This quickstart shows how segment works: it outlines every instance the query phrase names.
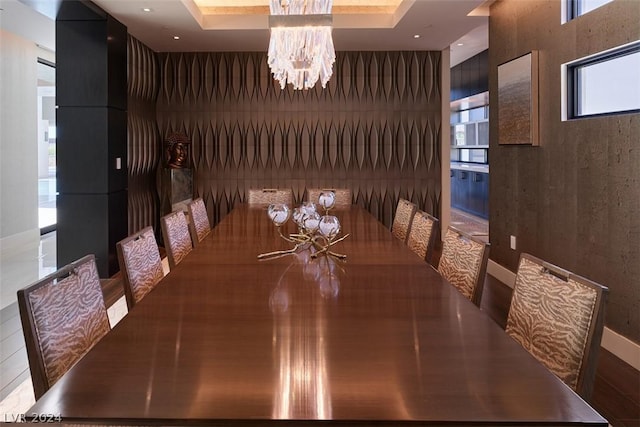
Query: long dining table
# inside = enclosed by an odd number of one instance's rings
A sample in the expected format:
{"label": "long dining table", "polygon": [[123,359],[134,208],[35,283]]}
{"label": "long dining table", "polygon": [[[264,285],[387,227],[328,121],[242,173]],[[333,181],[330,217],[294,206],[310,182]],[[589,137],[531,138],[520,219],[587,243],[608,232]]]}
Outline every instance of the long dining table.
{"label": "long dining table", "polygon": [[[507,335],[501,327],[442,278],[435,269],[413,253],[366,210],[356,205],[331,212],[341,220],[343,240],[331,249],[347,256],[345,261],[323,255],[313,259],[311,250],[303,249],[290,255],[259,261],[257,254],[290,248],[266,215],[266,209],[239,205],[214,228],[212,232],[32,407],[27,415],[53,415],[67,422],[136,425],[305,425],[330,422],[340,425],[518,425],[578,425],[607,426],[607,421]],[[290,222],[281,228],[284,233],[296,232]]]}

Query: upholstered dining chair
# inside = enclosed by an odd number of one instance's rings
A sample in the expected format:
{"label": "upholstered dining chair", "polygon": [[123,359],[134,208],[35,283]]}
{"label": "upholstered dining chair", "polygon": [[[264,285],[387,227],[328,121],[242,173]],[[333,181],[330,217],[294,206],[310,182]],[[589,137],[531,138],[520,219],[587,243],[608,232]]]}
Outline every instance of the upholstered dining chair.
{"label": "upholstered dining chair", "polygon": [[481,301],[489,252],[489,243],[449,226],[442,245],[442,252],[438,267],[440,274],[466,297],[479,307]]}
{"label": "upholstered dining chair", "polygon": [[587,401],[591,398],[598,356],[604,325],[605,308],[608,292],[608,288],[541,260],[524,252],[520,258],[511,304],[507,320],[506,332],[552,372]]}
{"label": "upholstered dining chair", "polygon": [[276,203],[283,203],[291,206],[293,203],[293,193],[291,189],[249,189],[248,205],[258,205],[267,206]]}
{"label": "upholstered dining chair", "polygon": [[158,247],[152,227],[149,226],[117,243],[116,248],[120,269],[123,277],[124,289],[127,305],[129,310],[156,286],[164,276],[162,263]]}
{"label": "upholstered dining chair", "polygon": [[190,253],[193,247],[185,215],[183,211],[175,211],[166,215],[161,218],[161,227],[166,251],[170,269],[173,269],[184,257]]}
{"label": "upholstered dining chair", "polygon": [[391,230],[394,236],[406,243],[411,222],[417,209],[416,205],[406,200],[401,198],[398,202]]}
{"label": "upholstered dining chair", "polygon": [[336,194],[335,203],[336,207],[344,206],[348,206],[352,204],[352,191],[349,189],[340,188],[338,189],[328,189],[312,188],[307,190],[307,200],[314,203],[318,203],[319,195],[324,191],[332,191]]}
{"label": "upholstered dining chair", "polygon": [[17,295],[21,321],[36,401],[52,386],[105,335],[110,331],[110,326],[94,255],[88,255],[71,263],[31,285],[18,291]]}
{"label": "upholstered dining chair", "polygon": [[430,262],[437,231],[439,220],[426,212],[419,210],[415,214],[411,222],[407,240],[408,247],[422,259],[428,262]]}
{"label": "upholstered dining chair", "polygon": [[187,204],[187,206],[190,218],[189,224],[189,229],[194,247],[207,236],[211,230],[211,227],[209,222],[205,205],[202,198],[198,198]]}

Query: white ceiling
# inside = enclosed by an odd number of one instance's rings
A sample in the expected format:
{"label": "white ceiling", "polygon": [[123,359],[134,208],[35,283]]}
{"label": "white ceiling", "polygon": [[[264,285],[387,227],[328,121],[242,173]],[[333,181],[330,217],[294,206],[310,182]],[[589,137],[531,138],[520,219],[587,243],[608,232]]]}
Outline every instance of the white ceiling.
{"label": "white ceiling", "polygon": [[[404,0],[406,12],[390,20],[391,28],[366,28],[377,24],[373,18],[364,15],[334,16],[333,38],[336,51],[397,50],[443,50],[451,45],[451,67],[488,47],[488,16],[466,16],[478,7],[486,7],[494,0]],[[246,18],[230,15],[224,17],[224,29],[203,30],[187,8],[191,0],[92,0],[99,6],[127,26],[128,32],[155,51],[266,51],[269,43],[268,16],[258,17],[248,25]],[[54,21],[37,12],[33,8],[52,16],[52,5],[60,0],[0,0],[0,28],[16,33],[52,50],[55,50],[54,33]],[[143,12],[144,7],[152,8],[152,12]],[[174,40],[174,36],[179,36],[180,40]],[[421,38],[413,38],[418,33]]]}

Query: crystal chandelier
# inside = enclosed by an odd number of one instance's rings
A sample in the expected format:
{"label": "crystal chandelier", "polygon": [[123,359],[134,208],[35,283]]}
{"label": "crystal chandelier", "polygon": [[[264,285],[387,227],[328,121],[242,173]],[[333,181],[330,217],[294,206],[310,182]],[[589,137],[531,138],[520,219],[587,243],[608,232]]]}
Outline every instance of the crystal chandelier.
{"label": "crystal chandelier", "polygon": [[332,19],[331,14],[332,0],[270,0],[270,14],[269,25],[271,29],[270,43],[268,53],[268,63],[275,79],[278,80],[282,89],[289,83],[297,90],[312,88],[319,78],[323,89],[331,77],[335,54],[332,38]]}

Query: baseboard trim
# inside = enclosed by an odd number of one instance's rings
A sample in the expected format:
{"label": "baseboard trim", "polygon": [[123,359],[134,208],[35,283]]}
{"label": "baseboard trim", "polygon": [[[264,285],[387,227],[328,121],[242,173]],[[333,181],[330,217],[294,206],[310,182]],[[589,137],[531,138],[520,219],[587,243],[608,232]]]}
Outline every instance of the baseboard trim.
{"label": "baseboard trim", "polygon": [[501,265],[490,259],[489,258],[486,272],[508,286],[512,289],[514,288],[515,280],[516,275],[508,269]]}
{"label": "baseboard trim", "polygon": [[640,345],[637,344],[629,339],[610,329],[605,326],[602,338],[601,346],[615,355],[619,358],[627,363],[640,372]]}
{"label": "baseboard trim", "polygon": [[[640,345],[605,326],[601,343],[602,347],[616,356],[640,372]],[[487,273],[513,289],[516,275],[508,269],[492,260],[488,260]]]}

